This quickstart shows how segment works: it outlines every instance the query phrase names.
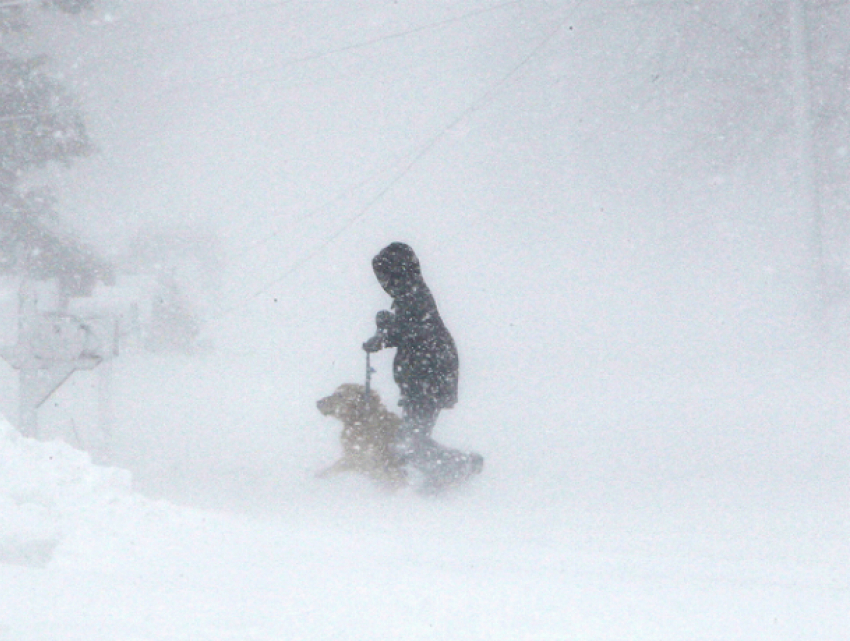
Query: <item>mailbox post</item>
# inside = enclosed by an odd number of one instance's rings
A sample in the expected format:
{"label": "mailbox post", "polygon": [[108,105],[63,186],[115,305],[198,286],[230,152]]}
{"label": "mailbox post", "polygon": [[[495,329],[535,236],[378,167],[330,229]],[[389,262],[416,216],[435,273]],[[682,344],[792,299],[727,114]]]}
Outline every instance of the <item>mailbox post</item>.
{"label": "mailbox post", "polygon": [[[0,350],[0,354],[13,367],[19,371],[19,415],[18,428],[24,436],[35,438],[38,434],[37,412],[39,407],[77,370],[91,370],[103,361],[111,358],[117,354],[117,324],[112,319],[83,319],[66,313],[56,312],[45,313],[38,310],[36,292],[32,283],[26,280],[22,283],[19,293],[19,327],[17,344]],[[108,399],[100,398],[101,418],[105,415],[103,408]],[[108,386],[101,385],[100,389],[108,391]]]}

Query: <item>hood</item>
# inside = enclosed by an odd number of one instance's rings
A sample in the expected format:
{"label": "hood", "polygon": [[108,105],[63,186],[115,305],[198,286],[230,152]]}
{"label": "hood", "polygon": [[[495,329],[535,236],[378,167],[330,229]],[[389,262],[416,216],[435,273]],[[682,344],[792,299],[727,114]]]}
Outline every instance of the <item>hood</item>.
{"label": "hood", "polygon": [[403,243],[394,242],[383,249],[373,260],[373,269],[378,280],[386,292],[394,298],[398,297],[415,286],[422,283],[422,279],[419,261],[411,247]]}

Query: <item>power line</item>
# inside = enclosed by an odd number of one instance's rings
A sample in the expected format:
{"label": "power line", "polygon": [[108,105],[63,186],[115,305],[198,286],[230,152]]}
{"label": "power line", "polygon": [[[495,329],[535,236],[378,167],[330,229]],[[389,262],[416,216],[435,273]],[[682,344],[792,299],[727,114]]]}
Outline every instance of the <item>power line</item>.
{"label": "power line", "polygon": [[491,102],[504,86],[537,56],[563,28],[568,21],[586,0],[580,0],[572,7],[573,11],[566,17],[557,23],[537,45],[519,63],[515,65],[501,78],[456,117],[429,139],[389,182],[352,217],[311,251],[300,258],[278,277],[270,281],[240,302],[224,310],[211,320],[219,320],[245,306],[299,270],[366,215],[388,193],[429,153],[444,136],[461,122]]}
{"label": "power line", "polygon": [[0,3],[0,10],[13,7],[29,5],[30,4],[34,4],[39,0],[11,0],[7,2]]}
{"label": "power line", "polygon": [[[374,169],[358,182],[341,190],[331,198],[314,207],[309,209],[301,215],[287,221],[286,225],[294,225],[310,219],[326,208],[350,195],[354,192],[362,188],[387,168],[388,163],[383,163]],[[233,260],[240,261],[247,253],[280,237],[284,225],[277,225],[271,233],[252,243],[237,254]],[[253,225],[259,219],[257,217],[242,227],[241,232]]]}
{"label": "power line", "polygon": [[[488,13],[515,4],[519,4],[524,0],[510,0],[499,4],[475,10],[462,15],[423,25],[404,31],[383,36],[318,54],[299,60],[304,61],[315,59],[392,39],[404,37],[408,35],[433,29],[452,23],[468,19],[477,15]],[[332,204],[365,185],[383,170],[379,168],[354,186],[347,188],[339,194],[322,204],[310,210],[303,215],[293,220],[287,221],[288,226],[308,219]],[[237,261],[243,257],[254,248],[267,244],[280,236],[282,225],[279,225],[269,234],[238,253]],[[291,61],[284,64],[294,64],[298,61]],[[254,223],[249,223],[242,228],[246,228]]]}
{"label": "power line", "polygon": [[525,0],[509,0],[501,3],[472,11],[464,14],[400,31],[346,45],[340,47],[290,59],[282,62],[259,66],[235,73],[220,75],[204,81],[185,83],[178,87],[155,94],[154,98],[189,89],[253,75],[264,72],[315,61],[335,55],[373,46],[385,42],[406,37],[414,34],[441,28],[450,24],[464,21],[477,16],[496,11],[517,4],[521,4]]}
{"label": "power line", "polygon": [[[257,13],[280,7],[292,3],[294,0],[282,0],[269,3],[246,9],[224,13],[181,23],[174,23],[161,26],[154,29],[151,31],[165,31],[192,27],[197,25],[215,22],[250,14]],[[8,0],[5,2],[0,2],[0,10],[7,8],[35,4],[42,0]]]}
{"label": "power line", "polygon": [[79,107],[72,106],[63,108],[30,113],[11,116],[4,116],[0,117],[0,123],[27,120],[35,120],[47,116],[57,115],[62,113],[66,113],[72,111],[79,111]]}
{"label": "power line", "polygon": [[257,13],[274,9],[290,4],[292,4],[293,0],[281,0],[277,2],[273,2],[246,9],[224,13],[181,23],[174,23],[161,26],[154,29],[151,31],[168,31],[189,28],[199,25],[221,21],[245,15]]}

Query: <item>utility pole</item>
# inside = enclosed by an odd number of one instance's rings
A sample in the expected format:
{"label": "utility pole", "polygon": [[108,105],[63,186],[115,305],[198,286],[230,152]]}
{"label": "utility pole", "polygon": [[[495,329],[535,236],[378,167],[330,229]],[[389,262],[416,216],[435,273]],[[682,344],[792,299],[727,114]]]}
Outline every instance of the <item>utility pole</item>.
{"label": "utility pole", "polygon": [[809,228],[808,251],[808,268],[810,274],[815,320],[821,322],[826,289],[826,273],[824,261],[823,226],[817,171],[818,164],[815,152],[807,20],[806,0],[789,0],[789,23],[794,105],[794,116],[796,141],[797,171],[796,191],[798,214],[804,217]]}

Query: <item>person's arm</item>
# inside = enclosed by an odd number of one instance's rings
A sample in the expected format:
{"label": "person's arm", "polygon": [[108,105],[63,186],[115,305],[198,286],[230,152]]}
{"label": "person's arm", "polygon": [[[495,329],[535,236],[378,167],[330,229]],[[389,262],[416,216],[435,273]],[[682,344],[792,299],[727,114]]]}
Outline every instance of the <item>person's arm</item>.
{"label": "person's arm", "polygon": [[377,330],[375,335],[366,341],[363,345],[364,350],[371,353],[376,352],[387,347],[398,347],[398,333],[395,314],[385,310],[377,313],[376,322]]}

